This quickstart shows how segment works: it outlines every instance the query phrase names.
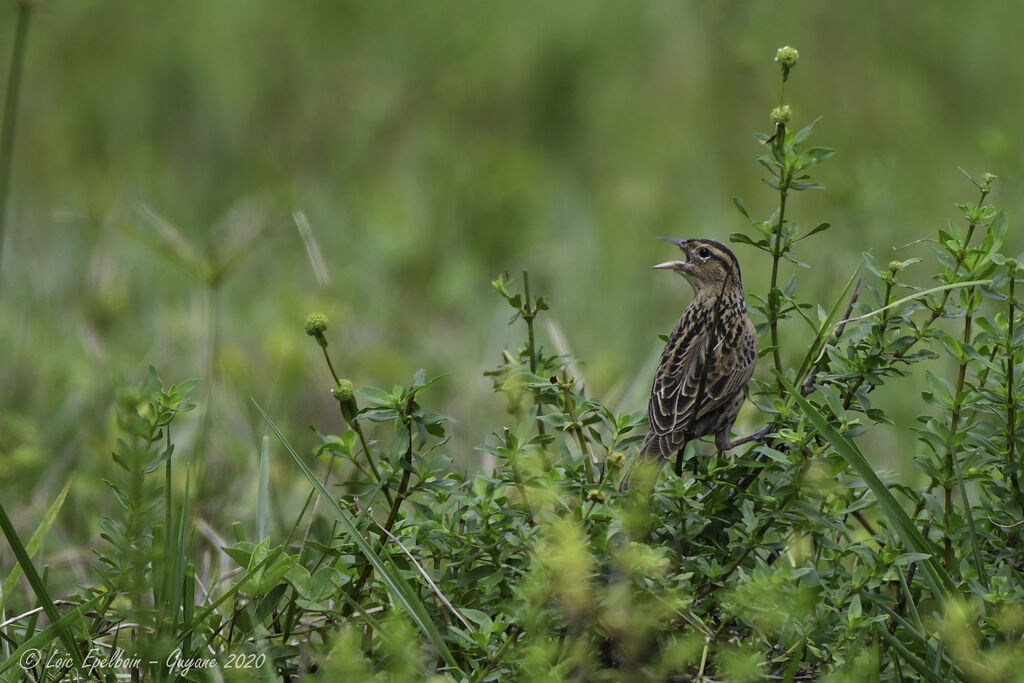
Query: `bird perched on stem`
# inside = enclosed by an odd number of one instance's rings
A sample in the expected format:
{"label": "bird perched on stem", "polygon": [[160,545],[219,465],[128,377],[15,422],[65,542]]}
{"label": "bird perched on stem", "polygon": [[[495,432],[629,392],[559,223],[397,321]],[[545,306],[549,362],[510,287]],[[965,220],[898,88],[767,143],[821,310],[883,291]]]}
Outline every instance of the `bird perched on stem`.
{"label": "bird perched on stem", "polygon": [[730,431],[744,400],[744,389],[754,370],[758,349],[757,334],[747,312],[738,260],[724,244],[708,239],[661,238],[676,245],[684,252],[685,259],[660,263],[653,268],[675,270],[693,286],[694,297],[666,344],[653,383],[648,407],[649,431],[632,466],[620,482],[619,491],[628,490],[630,477],[638,464],[644,462],[656,464],[658,473],[672,454],[678,454],[676,473],[680,474],[683,449],[690,440],[713,434],[719,452],[731,449],[754,438],[731,440]]}

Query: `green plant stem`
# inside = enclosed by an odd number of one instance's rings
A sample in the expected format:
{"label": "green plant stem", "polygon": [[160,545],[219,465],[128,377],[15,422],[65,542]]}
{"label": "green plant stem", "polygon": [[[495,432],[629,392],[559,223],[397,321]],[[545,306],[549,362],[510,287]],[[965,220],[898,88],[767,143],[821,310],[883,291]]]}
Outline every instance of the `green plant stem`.
{"label": "green plant stem", "polygon": [[[961,411],[960,397],[964,388],[968,359],[963,355],[959,360],[955,393],[943,470],[944,512],[943,520],[944,532],[944,567],[951,568],[953,561],[953,545],[950,531],[952,524],[954,480],[957,472],[957,463],[953,461],[958,458],[956,439],[960,425]],[[972,303],[975,286],[967,289],[962,342],[965,348],[971,343],[974,307]],[[966,259],[969,244],[978,223],[970,219],[967,234],[957,253],[956,266],[951,273],[955,276]],[[982,187],[978,207],[982,206],[988,190]],[[942,309],[948,299],[950,290],[946,290],[942,300]],[[933,309],[931,324],[939,313]],[[970,503],[964,499],[963,503],[966,507]]]}
{"label": "green plant stem", "polygon": [[[769,325],[774,365],[777,372],[782,373],[782,365],[779,344],[778,324],[780,305],[777,286],[779,264],[784,251],[782,244],[788,190],[792,179],[790,171],[786,168],[781,168],[779,176],[779,187],[780,199],[778,219],[773,231],[772,258],[772,265],[769,294]],[[781,157],[785,158],[786,124],[781,122],[776,125],[774,143]],[[788,70],[783,68],[780,86],[779,103],[780,108],[784,106],[784,96],[786,83],[788,79]],[[781,384],[777,384],[780,395],[782,388]]]}
{"label": "green plant stem", "polygon": [[1014,344],[1016,307],[1015,290],[1015,277],[1016,263],[1010,274],[1009,283],[1007,333],[1006,346],[1007,353],[1006,370],[1007,446],[1007,461],[1011,482],[1020,504],[1024,513],[1024,502],[1018,476],[1015,468],[1017,457],[1015,445],[1016,437],[1016,408],[1015,375],[1016,349]]}
{"label": "green plant stem", "polygon": [[[371,472],[375,480],[380,484],[382,480],[382,476],[377,467],[360,423],[355,417],[351,421],[352,428],[356,432]],[[389,505],[395,503],[388,485],[386,482],[381,485],[381,490],[385,497]]]}
{"label": "green plant stem", "polygon": [[[535,341],[534,322],[537,312],[532,303],[529,284],[528,271],[523,270],[524,294],[524,303],[522,311],[522,316],[527,325],[528,333],[528,353],[531,373],[535,375],[537,370],[537,358]],[[539,435],[545,435],[545,426],[541,419],[542,411],[539,401],[539,390],[535,389],[533,391],[537,414],[537,427]]]}
{"label": "green plant stem", "polygon": [[[961,407],[959,400],[964,388],[967,366],[967,359],[965,355],[960,360],[954,397],[954,405],[951,417],[947,450],[944,465],[944,540],[945,566],[949,569],[953,560],[952,539],[950,535],[953,505],[952,496],[954,487],[953,482],[956,472],[956,466],[954,459],[958,457],[956,442],[961,416]],[[965,347],[970,344],[972,328],[973,310],[971,303],[975,289],[972,287],[967,290],[967,308],[964,320],[964,328],[962,342]],[[964,506],[968,505],[968,501],[964,500]]]}
{"label": "green plant stem", "polygon": [[[167,598],[173,593],[172,577],[174,573],[170,571],[171,563],[178,561],[173,556],[174,539],[172,535],[172,458],[168,458],[165,463],[165,479],[163,496],[164,506],[164,543],[162,601],[163,614],[160,619],[156,632],[160,634],[165,624],[168,608],[171,607]],[[169,449],[172,445],[169,426],[165,429],[166,447]]]}
{"label": "green plant stem", "polygon": [[8,75],[2,122],[0,122],[0,263],[2,263],[3,248],[12,164],[20,86],[24,65],[27,35],[33,3],[23,0],[18,3],[18,9],[10,67]]}
{"label": "green plant stem", "polygon": [[[382,477],[373,457],[363,430],[357,418],[353,417],[351,420],[347,420],[358,437],[372,475],[379,485],[382,481]],[[335,384],[339,383],[339,377],[333,366],[330,356],[327,350],[326,341],[318,341],[323,355]],[[393,499],[387,484],[382,485],[381,489],[389,505],[393,503]],[[345,419],[343,410],[341,416]]]}
{"label": "green plant stem", "polygon": [[[405,456],[405,465],[399,486],[385,522],[381,529],[381,533],[375,552],[379,554],[384,546],[396,520],[400,507],[406,496],[412,468],[413,456],[413,428],[410,415],[414,398],[410,396],[406,411],[402,418],[403,422],[408,430],[408,444]],[[358,604],[362,590],[372,570],[372,566],[367,564],[361,573],[354,588],[352,598],[353,603]]]}
{"label": "green plant stem", "polygon": [[[779,291],[777,287],[779,266],[783,251],[782,247],[783,231],[787,198],[788,174],[780,185],[780,199],[779,214],[774,233],[774,242],[772,246],[772,266],[770,279],[769,300],[769,324],[774,366],[779,373],[783,372],[779,343],[778,324],[780,313]],[[781,394],[781,384],[779,388]]]}
{"label": "green plant stem", "polygon": [[336,386],[340,380],[338,375],[333,366],[330,356],[327,351],[326,341],[325,338],[318,338],[318,344],[321,348],[324,357],[335,384]]}
{"label": "green plant stem", "polygon": [[[383,527],[385,531],[390,532],[397,518],[399,509],[406,495],[411,474],[413,459],[413,429],[410,419],[406,416],[406,425],[409,433],[407,450],[404,457],[405,465],[396,495],[395,499],[390,508],[389,514]],[[410,405],[413,400],[410,397]]]}

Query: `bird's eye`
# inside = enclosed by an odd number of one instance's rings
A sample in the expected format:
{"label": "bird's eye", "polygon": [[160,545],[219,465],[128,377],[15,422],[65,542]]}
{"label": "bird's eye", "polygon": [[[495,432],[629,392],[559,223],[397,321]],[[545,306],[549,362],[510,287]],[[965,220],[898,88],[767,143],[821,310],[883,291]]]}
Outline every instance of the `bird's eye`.
{"label": "bird's eye", "polygon": [[698,256],[703,259],[707,259],[711,254],[710,249],[706,247],[702,247],[697,252]]}

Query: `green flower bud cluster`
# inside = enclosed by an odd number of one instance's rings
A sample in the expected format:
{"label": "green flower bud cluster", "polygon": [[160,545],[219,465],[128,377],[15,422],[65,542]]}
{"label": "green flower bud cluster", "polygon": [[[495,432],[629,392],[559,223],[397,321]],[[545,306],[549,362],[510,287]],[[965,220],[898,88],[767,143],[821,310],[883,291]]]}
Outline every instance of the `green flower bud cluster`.
{"label": "green flower bud cluster", "polygon": [[883,281],[890,284],[894,283],[896,280],[896,274],[905,267],[902,262],[898,260],[892,260],[888,265],[887,272],[883,274]]}
{"label": "green flower bud cluster", "polygon": [[339,379],[332,390],[332,394],[339,403],[341,411],[346,421],[351,423],[358,413],[358,406],[356,402],[352,382],[347,379]]}
{"label": "green flower bud cluster", "polygon": [[799,58],[799,52],[794,48],[787,45],[777,50],[775,61],[779,63],[782,70],[783,84],[788,78],[789,72],[796,64]]}
{"label": "green flower bud cluster", "polygon": [[772,109],[770,117],[772,123],[776,125],[782,124],[783,125],[787,124],[790,120],[791,116],[791,110],[789,105],[783,105]]}
{"label": "green flower bud cluster", "polygon": [[795,66],[799,58],[799,51],[788,45],[777,50],[775,61],[779,62],[783,69],[787,70]]}
{"label": "green flower bud cluster", "polygon": [[305,330],[308,335],[314,338],[321,347],[327,349],[327,342],[323,333],[327,329],[328,323],[326,316],[320,313],[315,313],[308,316],[305,326]]}

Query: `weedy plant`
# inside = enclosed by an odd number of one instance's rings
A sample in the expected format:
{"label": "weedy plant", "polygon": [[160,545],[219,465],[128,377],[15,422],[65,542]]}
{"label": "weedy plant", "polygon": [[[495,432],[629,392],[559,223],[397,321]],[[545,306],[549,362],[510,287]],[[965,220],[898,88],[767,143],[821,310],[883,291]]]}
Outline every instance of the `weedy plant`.
{"label": "weedy plant", "polygon": [[[488,375],[509,406],[509,420],[477,447],[493,467],[467,476],[452,471],[447,448],[450,419],[426,407],[433,380],[420,370],[407,387],[354,389],[330,363],[326,317],[311,315],[305,330],[322,348],[345,430],[323,435],[312,459],[299,453],[266,415],[267,421],[311,486],[309,498],[288,533],[236,539],[225,551],[239,566],[233,574],[202,571],[185,558],[196,552],[188,499],[170,505],[171,421],[187,405],[188,384],[164,389],[154,372],[137,402],[122,401],[124,440],[114,456],[127,478],[115,484],[124,517],[106,521],[98,584],[57,607],[4,514],[0,521],[51,624],[38,631],[35,613],[4,623],[8,673],[28,650],[74,652],[62,669],[86,670],[85,654],[92,648],[160,662],[134,665],[141,674],[205,681],[209,659],[222,675],[335,680],[705,680],[709,681],[1020,680],[1024,670],[1022,430],[1020,424],[1022,309],[1015,283],[1022,260],[1002,254],[1006,216],[988,202],[995,176],[973,180],[978,200],[958,205],[964,225],[949,222],[925,255],[879,265],[869,253],[833,303],[806,297],[796,277],[781,285],[783,269],[827,222],[803,233],[787,209],[793,193],[820,187],[809,174],[834,151],[809,145],[817,121],[794,131],[782,89],[771,135],[758,136],[767,183],[778,195],[778,209],[760,221],[734,200],[751,227],[731,240],[758,249],[772,264],[766,290],[747,282],[764,358],[750,396],[770,427],[766,440],[723,459],[701,458],[696,474],[666,477],[651,491],[615,492],[625,460],[644,434],[645,413],[616,410],[587,393],[571,358],[544,351],[533,328],[549,301],[532,295],[524,272],[521,293],[506,275],[492,283],[525,336]],[[912,427],[920,442],[912,473],[901,481],[875,468],[888,454],[864,451],[864,433],[890,418],[872,403],[876,390],[921,397],[921,416]],[[783,89],[799,55],[788,46],[778,51]],[[927,269],[935,282],[919,287],[906,277]],[[164,653],[170,649],[195,666],[174,666]],[[259,508],[265,530],[268,486],[263,486]],[[164,487],[150,480],[163,467]]]}

